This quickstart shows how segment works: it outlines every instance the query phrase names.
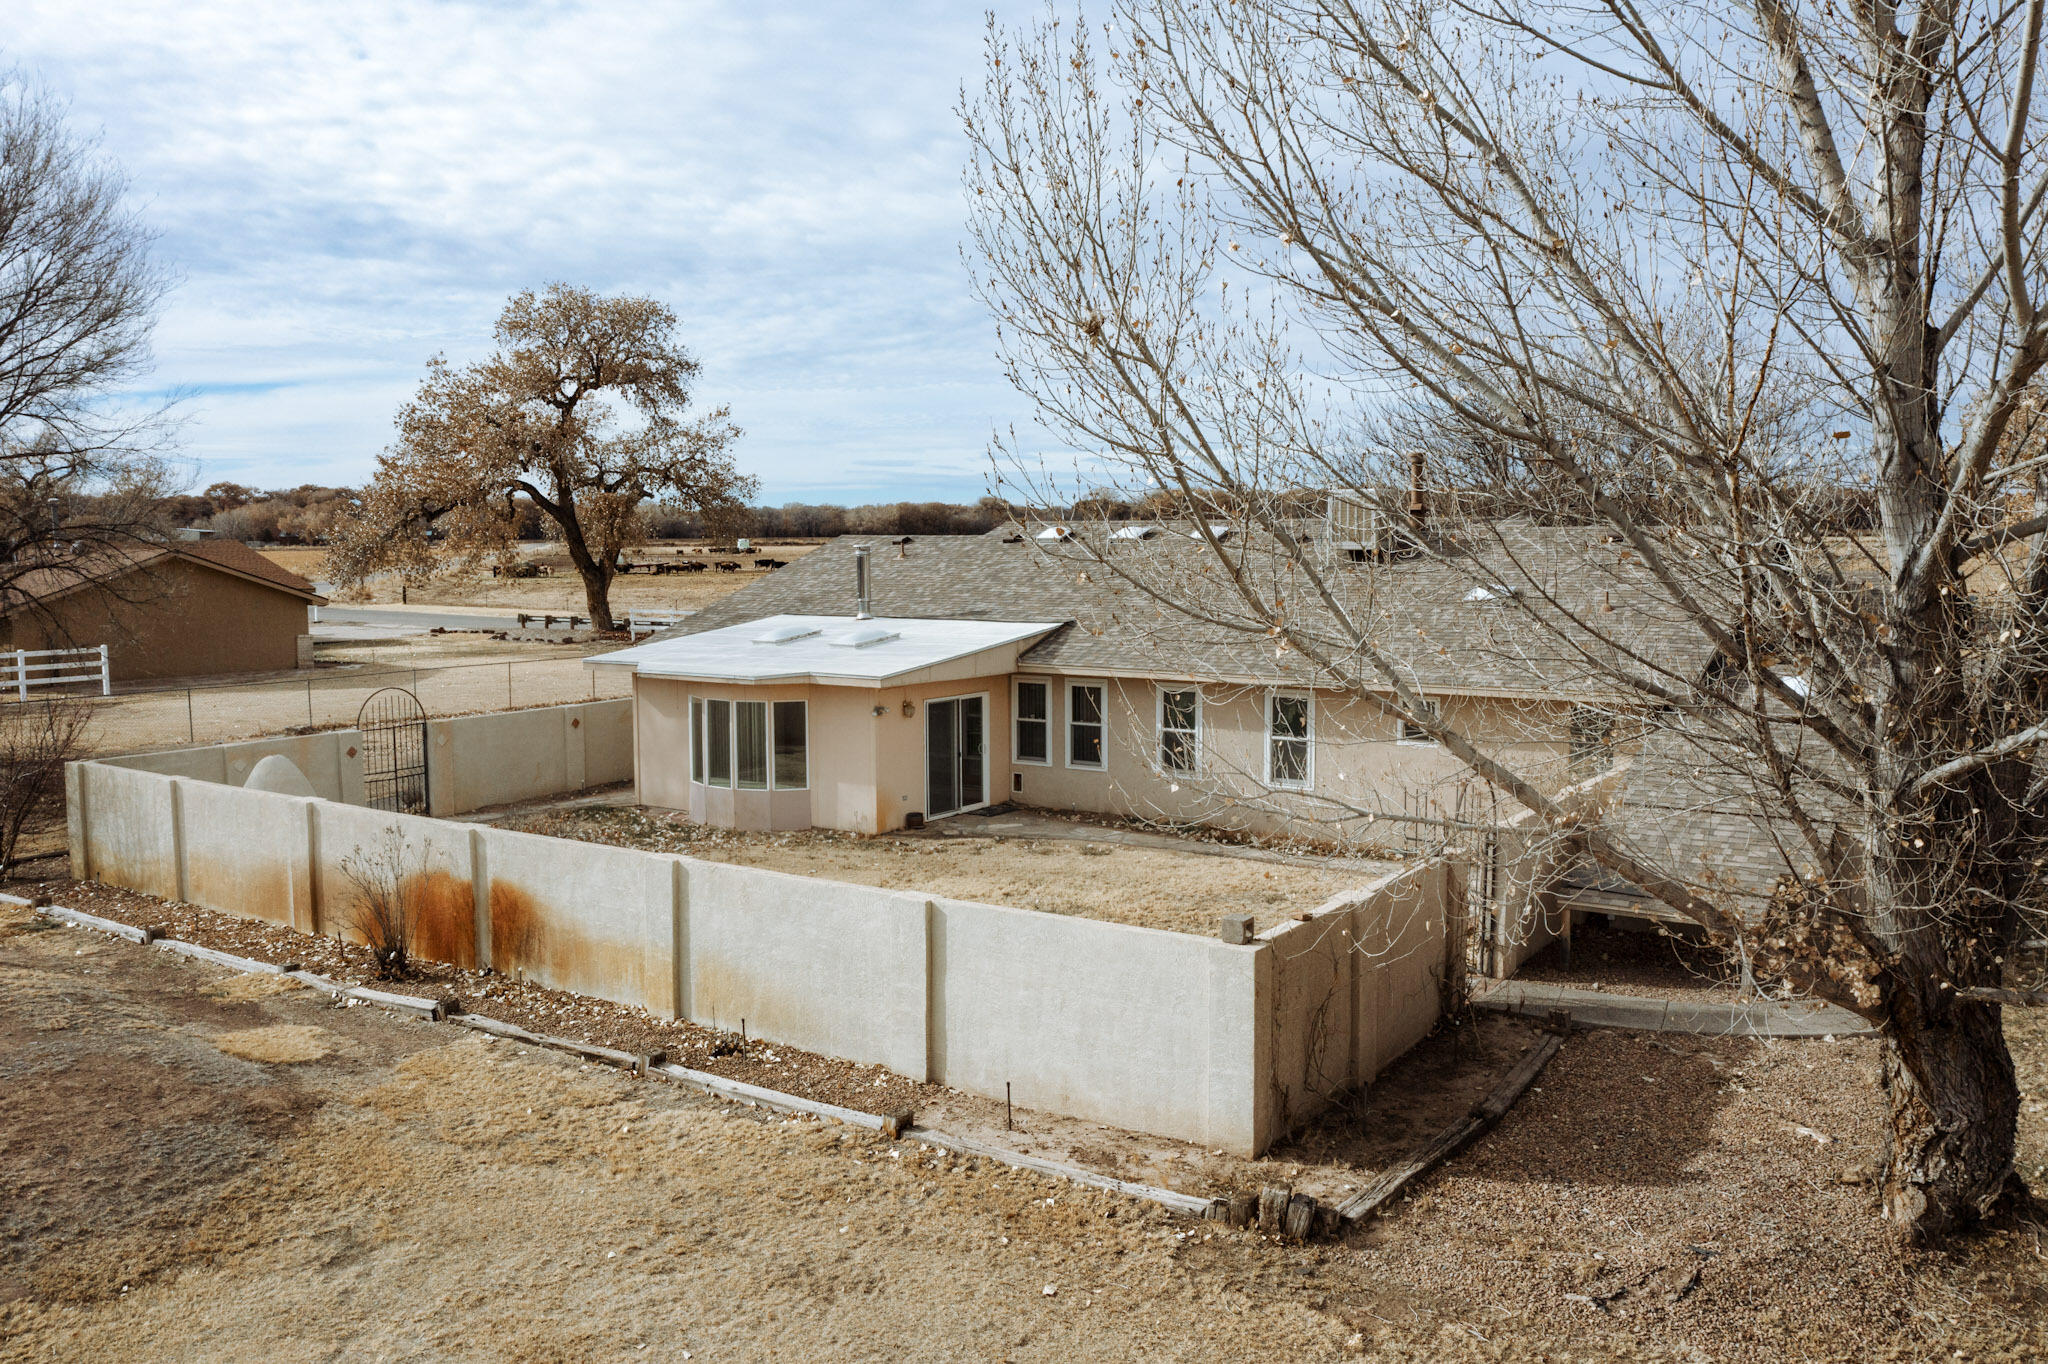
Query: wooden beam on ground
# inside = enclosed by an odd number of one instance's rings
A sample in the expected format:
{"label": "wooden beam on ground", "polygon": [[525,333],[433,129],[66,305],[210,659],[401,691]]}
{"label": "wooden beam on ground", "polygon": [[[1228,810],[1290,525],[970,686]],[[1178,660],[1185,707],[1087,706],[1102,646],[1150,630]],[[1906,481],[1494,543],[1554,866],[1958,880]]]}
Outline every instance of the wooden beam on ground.
{"label": "wooden beam on ground", "polygon": [[1500,1119],[1529,1086],[1564,1043],[1562,1034],[1547,1035],[1517,1062],[1516,1066],[1463,1118],[1445,1128],[1402,1163],[1386,1171],[1357,1194],[1337,1206],[1338,1213],[1348,1221],[1362,1221],[1401,1193],[1413,1180],[1430,1171]]}

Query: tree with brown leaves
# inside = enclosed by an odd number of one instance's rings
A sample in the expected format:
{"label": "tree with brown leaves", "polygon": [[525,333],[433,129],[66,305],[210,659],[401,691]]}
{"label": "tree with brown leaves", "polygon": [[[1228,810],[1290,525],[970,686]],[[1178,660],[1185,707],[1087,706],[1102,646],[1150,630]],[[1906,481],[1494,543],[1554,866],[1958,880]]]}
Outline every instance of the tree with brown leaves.
{"label": "tree with brown leaves", "polygon": [[740,433],[723,407],[692,420],[684,417],[700,363],[676,341],[674,312],[652,298],[608,297],[561,283],[513,297],[495,327],[498,351],[483,361],[458,368],[437,355],[417,394],[398,414],[399,439],[381,456],[357,515],[335,539],[328,563],[335,582],[347,586],[386,569],[417,579],[511,555],[521,503],[539,508],[582,579],[594,628],[613,628],[608,595],[624,550],[645,539],[643,513],[651,503],[704,512],[744,503],[758,484],[736,470],[728,449]]}

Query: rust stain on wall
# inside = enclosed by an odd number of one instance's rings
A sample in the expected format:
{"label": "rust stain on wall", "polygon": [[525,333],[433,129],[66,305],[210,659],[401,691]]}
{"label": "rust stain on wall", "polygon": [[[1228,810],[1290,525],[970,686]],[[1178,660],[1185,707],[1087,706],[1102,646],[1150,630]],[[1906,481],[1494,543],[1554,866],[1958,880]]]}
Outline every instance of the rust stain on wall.
{"label": "rust stain on wall", "polygon": [[[589,990],[609,988],[611,998],[648,988],[641,978],[647,956],[644,944],[618,945],[596,940],[578,931],[573,918],[513,883],[493,879],[490,892],[492,960],[494,969],[505,974],[519,969],[536,980],[562,988]],[[622,1003],[666,1005],[666,999],[622,999]]]}
{"label": "rust stain on wall", "polygon": [[187,886],[193,902],[212,908],[289,926],[292,920],[292,869],[280,864],[222,863],[188,853],[186,865]]}
{"label": "rust stain on wall", "polygon": [[417,896],[418,916],[414,932],[413,955],[472,969],[477,963],[472,880],[436,869],[413,879],[408,891]]}

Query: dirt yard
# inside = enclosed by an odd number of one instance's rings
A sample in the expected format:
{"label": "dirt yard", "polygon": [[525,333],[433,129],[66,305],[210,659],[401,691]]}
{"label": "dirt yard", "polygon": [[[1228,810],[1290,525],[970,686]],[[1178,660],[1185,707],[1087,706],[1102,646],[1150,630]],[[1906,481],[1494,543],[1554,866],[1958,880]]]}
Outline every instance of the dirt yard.
{"label": "dirt yard", "polygon": [[[464,1031],[407,1020],[41,920],[0,907],[0,1264],[0,1356],[12,1358],[753,1359],[1826,1360],[2033,1359],[2048,1343],[2048,1268],[2035,1229],[1993,1233],[1946,1257],[1904,1254],[1886,1243],[1861,1172],[1877,1134],[1867,1044],[1759,1043],[1578,1033],[1509,1119],[1375,1224],[1333,1244],[1291,1247],[1126,1200],[809,1121],[781,1121]],[[2033,1019],[2013,1035],[2030,1093],[2022,1159],[2040,1177],[2048,1037]]]}
{"label": "dirt yard", "polygon": [[497,816],[492,822],[517,830],[659,851],[883,888],[916,890],[940,896],[1206,936],[1215,935],[1222,914],[1251,913],[1259,931],[1385,873],[1393,864],[1361,861],[1309,867],[1233,856],[1122,846],[1110,840],[866,837],[823,829],[756,835],[697,825],[674,813],[642,807],[600,805]]}

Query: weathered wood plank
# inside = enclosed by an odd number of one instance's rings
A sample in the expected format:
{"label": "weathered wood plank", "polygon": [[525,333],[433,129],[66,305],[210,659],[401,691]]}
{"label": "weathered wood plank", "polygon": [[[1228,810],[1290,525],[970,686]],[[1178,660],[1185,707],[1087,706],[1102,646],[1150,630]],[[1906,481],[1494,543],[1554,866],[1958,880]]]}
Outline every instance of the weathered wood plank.
{"label": "weathered wood plank", "polygon": [[1360,1192],[1337,1206],[1338,1214],[1355,1222],[1372,1215],[1416,1178],[1428,1172],[1503,1116],[1563,1045],[1562,1035],[1549,1035],[1534,1046],[1466,1116],[1439,1132],[1405,1161],[1383,1173]]}

